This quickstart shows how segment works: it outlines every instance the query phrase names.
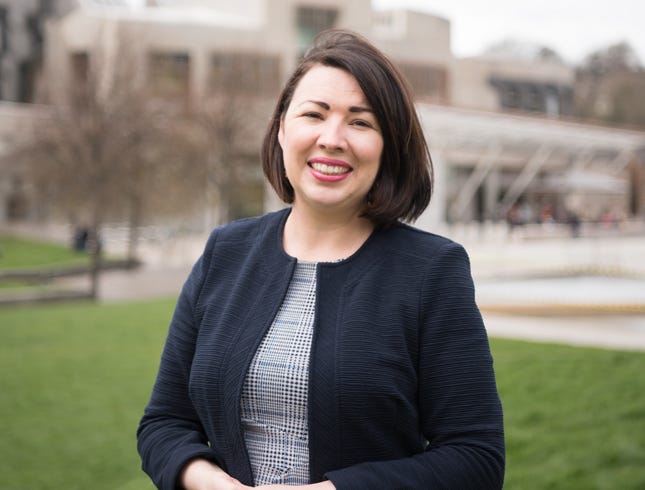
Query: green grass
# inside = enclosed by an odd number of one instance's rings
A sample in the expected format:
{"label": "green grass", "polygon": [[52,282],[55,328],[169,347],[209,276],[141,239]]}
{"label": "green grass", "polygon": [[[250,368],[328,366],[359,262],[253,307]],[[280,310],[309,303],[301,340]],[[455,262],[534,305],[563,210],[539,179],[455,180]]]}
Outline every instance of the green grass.
{"label": "green grass", "polygon": [[494,339],[492,345],[499,388],[504,407],[507,436],[507,475],[505,489],[645,489],[645,353],[626,352],[518,342]]}
{"label": "green grass", "polygon": [[34,287],[34,282],[20,279],[9,279],[7,280],[0,280],[0,291],[7,289],[17,289],[30,288]]}
{"label": "green grass", "polygon": [[0,473],[2,490],[47,489],[95,489],[116,490],[153,488],[140,470],[135,445],[135,430],[151,389],[172,306],[170,300],[132,305],[101,306],[90,304],[62,305],[0,309],[0,434]]}
{"label": "green grass", "polygon": [[27,268],[31,269],[49,267],[75,265],[79,265],[88,263],[88,258],[86,254],[79,253],[74,251],[69,247],[54,243],[14,237],[0,236],[0,270],[5,269],[18,269]]}
{"label": "green grass", "polygon": [[[151,389],[172,309],[173,300],[140,303],[104,305],[82,304],[0,309],[0,470],[2,490],[44,489],[149,490],[153,487],[141,472],[134,432]],[[645,489],[645,354],[539,344],[492,339],[499,387],[505,410],[507,441],[507,489]]]}

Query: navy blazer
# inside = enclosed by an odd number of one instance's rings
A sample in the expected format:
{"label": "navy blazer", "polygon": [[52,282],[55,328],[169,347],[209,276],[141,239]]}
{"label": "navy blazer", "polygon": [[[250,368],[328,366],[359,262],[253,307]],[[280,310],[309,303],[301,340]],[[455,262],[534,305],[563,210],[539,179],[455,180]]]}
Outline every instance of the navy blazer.
{"label": "navy blazer", "polygon": [[[502,414],[486,332],[476,303],[468,258],[463,248],[450,240],[401,224],[387,230],[376,230],[354,255],[338,263],[318,263],[317,301],[310,366],[308,410],[311,483],[330,479],[338,489],[501,489],[505,462]],[[144,469],[160,489],[175,490],[180,469],[191,459],[201,457],[211,460],[246,485],[254,484],[240,420],[240,398],[245,376],[253,356],[285,296],[296,262],[282,248],[282,233],[289,209],[256,218],[246,219],[215,229],[183,288],[173,316],[152,395],[136,434]]]}

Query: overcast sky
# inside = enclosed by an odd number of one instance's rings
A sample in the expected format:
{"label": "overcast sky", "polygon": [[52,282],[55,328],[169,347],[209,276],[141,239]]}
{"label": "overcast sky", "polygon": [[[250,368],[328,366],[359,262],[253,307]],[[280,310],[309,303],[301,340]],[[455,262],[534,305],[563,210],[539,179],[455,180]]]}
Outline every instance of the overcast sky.
{"label": "overcast sky", "polygon": [[[598,48],[624,40],[628,42],[636,51],[641,63],[645,63],[645,0],[371,0],[374,8],[406,8],[429,12],[451,20],[453,53],[459,57],[477,55],[491,45],[507,39],[514,39],[542,44],[554,49],[566,60],[572,63],[578,63],[588,54]],[[132,4],[141,4],[145,0],[127,0]]]}
{"label": "overcast sky", "polygon": [[509,38],[539,43],[551,47],[569,62],[577,63],[586,55],[599,47],[625,40],[635,49],[642,64],[645,63],[645,0],[460,0],[371,0],[374,8],[406,8],[430,12],[447,18],[451,21],[452,35],[452,48],[455,55],[460,57],[480,54],[487,46]]}

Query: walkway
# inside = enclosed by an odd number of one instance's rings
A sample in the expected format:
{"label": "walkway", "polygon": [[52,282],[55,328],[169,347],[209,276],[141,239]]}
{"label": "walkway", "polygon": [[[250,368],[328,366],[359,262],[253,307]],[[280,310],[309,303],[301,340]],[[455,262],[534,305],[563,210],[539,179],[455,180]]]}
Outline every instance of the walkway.
{"label": "walkway", "polygon": [[[526,280],[522,292],[498,286],[510,278],[563,277],[582,271],[588,274],[591,282],[596,274],[602,277],[629,278],[642,282],[645,290],[645,237],[601,237],[572,240],[566,238],[510,239],[502,235],[481,236],[455,233],[454,238],[465,245],[471,258],[473,275],[477,286],[477,296],[490,336],[579,345],[645,351],[645,301],[639,305],[640,312],[627,314],[619,308],[603,308],[602,297],[597,298],[587,313],[577,305],[559,304],[565,308],[552,309],[554,292],[545,290],[543,281],[539,287],[532,287]],[[177,296],[194,260],[199,256],[204,240],[200,238],[174,240],[144,248],[142,253],[147,263],[139,270],[122,272],[106,272],[102,277],[100,288],[100,300],[107,302]],[[512,304],[517,308],[505,310],[499,306]]]}

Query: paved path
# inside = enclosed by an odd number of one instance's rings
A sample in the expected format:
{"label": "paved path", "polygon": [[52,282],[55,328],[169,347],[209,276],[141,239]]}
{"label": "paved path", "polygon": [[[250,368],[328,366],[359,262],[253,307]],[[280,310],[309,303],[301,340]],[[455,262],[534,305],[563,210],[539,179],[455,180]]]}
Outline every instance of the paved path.
{"label": "paved path", "polygon": [[[520,339],[622,349],[645,351],[645,256],[645,235],[613,236],[609,233],[574,240],[565,236],[528,239],[510,237],[505,233],[473,233],[472,229],[453,238],[464,244],[469,252],[478,293],[477,297],[490,335]],[[580,274],[588,277],[588,283],[572,281],[552,281],[552,290],[546,290],[549,280],[521,281],[514,283],[511,278],[564,278]],[[514,307],[516,314],[499,314],[504,304]],[[598,293],[598,287],[607,287],[606,294]],[[515,292],[511,288],[515,283],[520,289]],[[576,289],[572,290],[561,289],[558,297],[558,287]]]}
{"label": "paved path", "polygon": [[[642,225],[635,230],[620,230],[621,235],[603,230],[593,236],[573,239],[552,230],[525,230],[525,235],[510,236],[502,227],[477,228],[467,227],[438,231],[465,245],[469,253],[477,290],[477,297],[490,335],[504,337],[550,342],[645,351],[645,303],[632,308],[632,314],[625,314],[625,310],[611,305],[605,309],[596,296],[592,315],[579,308],[558,308],[559,313],[555,315],[553,308],[553,290],[547,295],[540,288],[523,289],[520,296],[508,286],[500,287],[501,282],[509,279],[560,276],[583,273],[645,281],[645,233]],[[183,237],[168,235],[141,246],[140,255],[146,259],[142,268],[131,271],[109,271],[102,275],[99,292],[99,301],[108,302],[161,298],[176,298],[191,267],[203,248],[207,236]],[[40,230],[44,235],[57,237],[63,241],[70,231],[63,227],[61,230]],[[86,278],[73,280],[73,287],[87,290]],[[499,306],[513,304],[515,309],[502,314]],[[125,242],[121,238],[120,249],[110,250],[111,243],[107,243],[108,252],[122,252]],[[630,296],[630,301],[640,301],[641,292]],[[522,301],[531,308],[516,308]]]}
{"label": "paved path", "polygon": [[[500,298],[498,293],[485,291],[486,285],[494,277],[521,276],[591,269],[610,274],[625,274],[645,280],[645,238],[607,238],[575,241],[562,239],[529,241],[479,240],[460,237],[471,257],[473,273],[478,290],[478,298],[490,335],[511,338],[578,345],[645,351],[645,314],[626,314],[609,309],[601,314],[589,314],[579,311],[569,314],[554,315],[546,310],[541,315],[513,314],[502,314],[486,307],[491,303],[498,304],[508,298]],[[203,244],[201,238],[148,247],[142,252],[147,258],[146,264],[138,270],[121,272],[107,272],[102,275],[99,300],[107,302],[177,296],[194,260],[198,257]]]}
{"label": "paved path", "polygon": [[559,317],[541,316],[508,316],[489,314],[484,311],[483,315],[489,336],[582,346],[629,350],[645,351],[645,316],[639,315],[627,316],[617,315],[595,316],[563,316]]}
{"label": "paved path", "polygon": [[159,268],[144,266],[136,270],[119,272],[113,271],[102,274],[99,290],[99,299],[103,302],[111,302],[154,299],[159,298],[175,298],[179,295],[182,286],[190,271],[190,266],[173,266],[166,268]]}

